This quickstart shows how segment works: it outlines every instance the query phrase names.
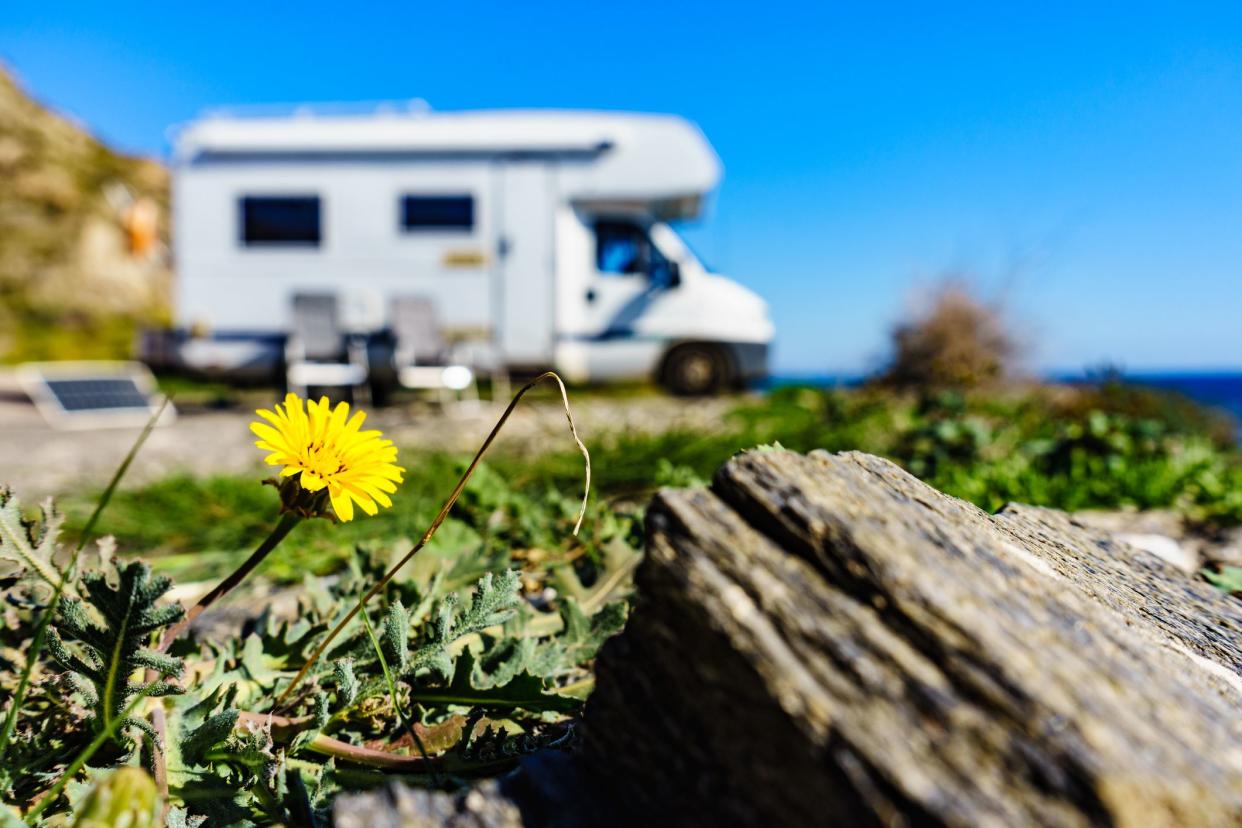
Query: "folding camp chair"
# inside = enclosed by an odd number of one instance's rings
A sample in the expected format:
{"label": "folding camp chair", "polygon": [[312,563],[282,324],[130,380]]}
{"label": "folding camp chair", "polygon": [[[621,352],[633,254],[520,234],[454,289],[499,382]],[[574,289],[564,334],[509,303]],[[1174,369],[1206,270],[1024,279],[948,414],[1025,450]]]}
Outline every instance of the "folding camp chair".
{"label": "folding camp chair", "polygon": [[455,362],[443,337],[439,318],[432,300],[417,295],[394,298],[390,311],[390,324],[395,340],[394,357],[399,385],[406,388],[438,391],[442,404],[452,399],[478,401],[478,394],[474,371],[466,365]]}
{"label": "folding camp chair", "polygon": [[306,398],[310,388],[347,387],[356,395],[354,399],[366,399],[368,370],[365,344],[351,341],[340,326],[338,300],[335,294],[319,293],[300,293],[294,295],[292,301],[292,324],[286,347],[286,380],[290,390]]}

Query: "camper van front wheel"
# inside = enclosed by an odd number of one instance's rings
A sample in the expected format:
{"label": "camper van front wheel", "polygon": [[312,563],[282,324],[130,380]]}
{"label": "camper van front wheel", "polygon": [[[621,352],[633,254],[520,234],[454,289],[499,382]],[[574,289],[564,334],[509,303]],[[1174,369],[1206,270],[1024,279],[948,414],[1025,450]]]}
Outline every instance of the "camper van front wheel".
{"label": "camper van front wheel", "polygon": [[661,375],[662,384],[675,394],[691,396],[710,394],[724,389],[729,383],[729,364],[727,356],[718,348],[707,344],[687,344],[676,347],[666,357]]}

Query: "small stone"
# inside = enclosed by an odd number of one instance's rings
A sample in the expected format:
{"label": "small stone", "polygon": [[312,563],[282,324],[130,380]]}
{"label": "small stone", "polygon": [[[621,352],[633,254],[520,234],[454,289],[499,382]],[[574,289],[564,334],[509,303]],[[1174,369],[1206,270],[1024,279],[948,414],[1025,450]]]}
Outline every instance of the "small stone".
{"label": "small stone", "polygon": [[338,796],[333,807],[333,825],[338,828],[519,828],[522,824],[521,816],[515,804],[501,794],[498,783],[491,779],[465,791],[451,792],[431,791],[409,787],[394,782],[387,787],[376,791]]}
{"label": "small stone", "polygon": [[1200,560],[1193,550],[1184,547],[1171,537],[1158,534],[1132,533],[1118,533],[1115,537],[1119,540],[1158,557],[1182,571],[1192,575],[1200,569]]}

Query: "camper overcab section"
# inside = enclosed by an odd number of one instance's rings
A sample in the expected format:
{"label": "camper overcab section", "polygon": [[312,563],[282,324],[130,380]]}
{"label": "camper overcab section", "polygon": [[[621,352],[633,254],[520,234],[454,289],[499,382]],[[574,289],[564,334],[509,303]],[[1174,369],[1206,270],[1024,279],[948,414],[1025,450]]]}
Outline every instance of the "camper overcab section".
{"label": "camper overcab section", "polygon": [[177,351],[184,366],[209,373],[256,376],[279,371],[295,293],[330,292],[340,297],[344,325],[362,335],[385,331],[393,299],[418,295],[433,303],[444,330],[455,340],[473,340],[502,365],[517,371],[552,367],[577,381],[656,378],[680,391],[708,391],[763,376],[772,329],[763,300],[737,283],[707,271],[670,224],[697,217],[720,176],[719,161],[698,129],[678,117],[652,115],[563,112],[480,112],[266,117],[208,117],[184,127],[176,138],[174,184],[177,321],[184,334]]}

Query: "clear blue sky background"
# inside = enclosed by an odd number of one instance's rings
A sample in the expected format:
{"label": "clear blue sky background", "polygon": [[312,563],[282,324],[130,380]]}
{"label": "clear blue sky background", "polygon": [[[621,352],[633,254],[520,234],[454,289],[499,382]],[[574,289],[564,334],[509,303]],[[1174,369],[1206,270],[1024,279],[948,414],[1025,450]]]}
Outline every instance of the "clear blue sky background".
{"label": "clear blue sky background", "polygon": [[1133,369],[1242,368],[1242,5],[1114,3],[1085,12],[1082,3],[1001,4],[623,3],[199,3],[8,2],[0,10],[0,54],[33,93],[123,149],[164,156],[166,128],[212,105],[424,97],[437,109],[538,106],[670,111],[699,122],[725,162],[726,178],[708,217],[688,235],[711,263],[767,297],[778,327],[777,369],[788,372],[858,372],[884,355],[888,329],[915,295],[947,271],[967,272],[987,295],[1005,300],[1029,347],[1032,368],[1075,369],[1109,360]]}

